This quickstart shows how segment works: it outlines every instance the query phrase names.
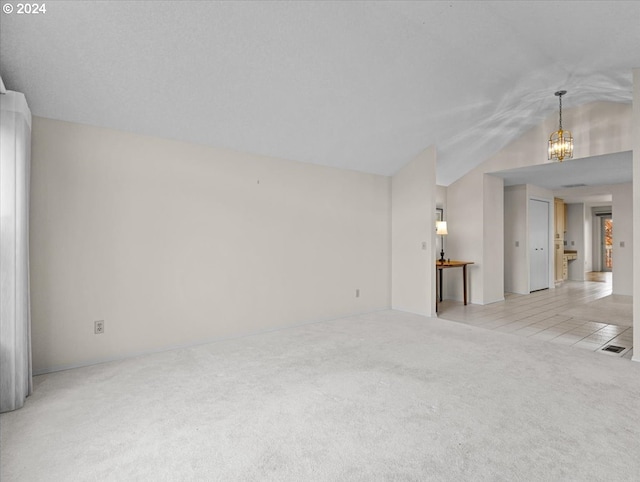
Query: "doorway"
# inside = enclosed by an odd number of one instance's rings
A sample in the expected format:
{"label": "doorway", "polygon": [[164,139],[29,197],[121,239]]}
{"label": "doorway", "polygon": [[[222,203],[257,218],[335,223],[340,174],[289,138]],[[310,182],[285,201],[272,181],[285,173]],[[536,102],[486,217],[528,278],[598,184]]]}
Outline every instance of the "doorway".
{"label": "doorway", "polygon": [[530,270],[529,268],[530,281],[529,288],[530,292],[541,290],[549,288],[549,242],[550,238],[549,229],[549,202],[531,199],[529,201],[529,232]]}
{"label": "doorway", "polygon": [[601,270],[605,272],[611,272],[613,262],[612,258],[613,246],[613,223],[611,214],[600,217],[601,241]]}

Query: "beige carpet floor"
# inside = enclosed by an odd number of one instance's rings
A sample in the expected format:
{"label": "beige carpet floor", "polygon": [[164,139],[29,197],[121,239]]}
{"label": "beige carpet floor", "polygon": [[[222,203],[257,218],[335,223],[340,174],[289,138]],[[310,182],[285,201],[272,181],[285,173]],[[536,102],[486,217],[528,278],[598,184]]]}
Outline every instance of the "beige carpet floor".
{"label": "beige carpet floor", "polygon": [[591,320],[610,324],[633,327],[633,296],[611,295],[605,297],[589,302],[562,312],[565,315],[580,319]]}
{"label": "beige carpet floor", "polygon": [[456,323],[390,311],[386,311],[288,329],[36,377],[35,390],[23,409],[0,416],[0,479],[4,481],[352,481],[468,481],[559,481],[638,480],[640,457],[640,363]]}

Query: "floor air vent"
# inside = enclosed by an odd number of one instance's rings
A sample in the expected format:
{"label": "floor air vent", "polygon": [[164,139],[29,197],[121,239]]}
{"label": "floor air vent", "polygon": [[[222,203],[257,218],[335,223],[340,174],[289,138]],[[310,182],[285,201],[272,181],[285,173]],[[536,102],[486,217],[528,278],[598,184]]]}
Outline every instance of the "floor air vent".
{"label": "floor air vent", "polygon": [[625,351],[625,347],[622,347],[613,345],[609,345],[604,348],[601,350],[616,353],[621,353],[624,349]]}

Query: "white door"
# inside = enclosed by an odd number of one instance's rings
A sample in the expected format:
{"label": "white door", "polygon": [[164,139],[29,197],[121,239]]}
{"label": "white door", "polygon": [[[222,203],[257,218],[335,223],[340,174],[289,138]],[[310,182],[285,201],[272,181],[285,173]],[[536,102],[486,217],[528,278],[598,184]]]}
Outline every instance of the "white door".
{"label": "white door", "polygon": [[530,292],[549,288],[549,226],[549,202],[530,199],[529,202],[529,239],[530,261]]}

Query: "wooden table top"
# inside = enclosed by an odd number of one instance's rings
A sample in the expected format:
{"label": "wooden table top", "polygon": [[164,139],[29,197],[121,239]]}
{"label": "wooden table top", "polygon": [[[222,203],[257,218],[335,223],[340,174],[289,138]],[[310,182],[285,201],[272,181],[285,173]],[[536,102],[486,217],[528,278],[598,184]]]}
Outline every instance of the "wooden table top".
{"label": "wooden table top", "polygon": [[474,262],[464,261],[454,260],[446,261],[443,263],[438,260],[436,260],[436,267],[438,268],[442,268],[461,267],[467,265],[474,264]]}

